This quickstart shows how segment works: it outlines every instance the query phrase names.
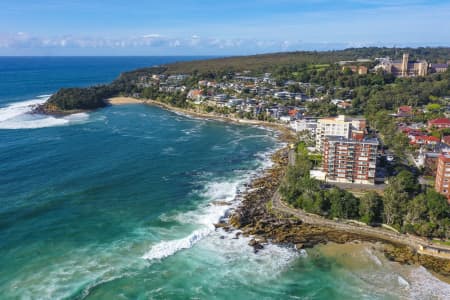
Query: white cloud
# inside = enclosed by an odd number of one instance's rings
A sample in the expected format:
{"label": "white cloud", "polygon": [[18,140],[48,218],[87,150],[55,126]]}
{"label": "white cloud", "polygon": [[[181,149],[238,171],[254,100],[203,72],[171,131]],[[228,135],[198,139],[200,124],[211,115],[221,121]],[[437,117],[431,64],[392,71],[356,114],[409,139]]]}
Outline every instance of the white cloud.
{"label": "white cloud", "polygon": [[162,35],[160,34],[146,34],[148,35],[143,35],[142,37],[147,39],[151,39],[162,38]]}
{"label": "white cloud", "polygon": [[10,34],[0,34],[0,55],[14,55],[18,53],[56,53],[70,53],[74,55],[78,53],[111,53],[119,49],[124,55],[132,53],[145,53],[150,55],[163,53],[186,54],[200,53],[205,54],[239,54],[303,50],[319,50],[340,49],[357,46],[396,46],[426,46],[426,44],[412,43],[407,43],[400,41],[382,42],[349,38],[348,42],[322,41],[306,43],[297,38],[272,39],[203,37],[196,35],[181,37],[171,37],[158,34],[149,34],[137,36],[119,37],[112,38],[104,36],[96,37],[90,36],[86,37],[66,35],[53,37],[43,36],[35,36],[25,32]]}

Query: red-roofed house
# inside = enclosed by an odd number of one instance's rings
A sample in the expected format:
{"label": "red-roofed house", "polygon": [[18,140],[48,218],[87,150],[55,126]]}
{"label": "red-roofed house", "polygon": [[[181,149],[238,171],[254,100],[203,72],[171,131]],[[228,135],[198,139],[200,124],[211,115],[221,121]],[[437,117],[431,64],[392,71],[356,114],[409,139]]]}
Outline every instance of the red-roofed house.
{"label": "red-roofed house", "polygon": [[300,111],[296,109],[292,109],[288,111],[288,115],[292,117],[296,118],[298,117],[300,112],[298,112]]}
{"label": "red-roofed house", "polygon": [[410,139],[410,144],[426,145],[430,145],[430,144],[434,145],[440,142],[440,139],[436,137],[432,136],[426,136],[420,135],[422,136],[415,136]]}
{"label": "red-roofed house", "polygon": [[446,118],[439,118],[437,119],[436,119],[428,121],[428,127],[429,129],[434,128],[442,129],[446,128],[450,128],[450,119]]}
{"label": "red-roofed house", "polygon": [[197,100],[201,99],[202,95],[203,95],[203,91],[198,89],[192,89],[194,90],[190,90],[187,96],[187,98],[195,100]]}
{"label": "red-roofed house", "polygon": [[412,115],[413,113],[413,108],[410,106],[400,106],[397,111],[397,116],[402,117],[408,117]]}

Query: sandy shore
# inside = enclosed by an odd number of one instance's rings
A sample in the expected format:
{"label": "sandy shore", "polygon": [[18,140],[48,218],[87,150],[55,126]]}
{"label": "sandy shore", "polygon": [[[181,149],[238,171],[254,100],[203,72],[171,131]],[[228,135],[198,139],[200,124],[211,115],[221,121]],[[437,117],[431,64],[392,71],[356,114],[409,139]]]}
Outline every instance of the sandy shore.
{"label": "sandy shore", "polygon": [[143,100],[138,99],[130,97],[112,97],[114,98],[107,99],[107,103],[111,105],[118,105],[135,104],[142,104],[146,102]]}
{"label": "sandy shore", "polygon": [[[128,97],[116,97],[107,100],[110,105],[143,104],[157,106],[164,109],[189,116],[238,124],[256,125],[276,130],[280,133],[279,137],[281,141],[290,142],[294,140],[294,134],[283,124],[254,120],[247,120],[235,118],[229,116],[219,115],[211,113],[198,112],[191,109],[185,109],[173,106],[153,100],[145,100]],[[351,242],[355,240],[360,241],[369,240],[372,248],[379,242],[385,243],[390,240],[386,239],[383,232],[381,239],[372,237],[366,233],[367,228],[360,228],[354,225],[348,233],[346,230],[332,230],[324,224],[317,224],[309,225],[306,222],[304,227],[308,229],[300,235],[308,236],[311,240],[316,237],[313,233],[310,238],[309,233],[310,229],[318,230],[321,237],[332,236],[318,242],[324,243],[326,239],[329,242],[333,241],[333,234],[337,233],[340,237],[347,236],[341,240],[338,238],[340,244],[330,247],[325,247],[321,250],[326,252],[329,248],[333,253],[338,248],[345,253],[353,252],[351,248],[357,248],[362,246]],[[265,202],[270,201],[275,191],[279,185],[279,182],[283,176],[287,162],[280,165],[278,174],[260,178],[252,182],[252,186],[257,180],[266,182],[262,186],[271,186],[267,191],[266,197],[261,197],[262,190],[258,192],[259,198],[268,198],[260,204],[259,201],[251,201],[253,205],[248,205],[247,201],[243,201],[240,208],[245,210],[246,206],[255,207],[255,209],[262,209],[266,208]],[[441,273],[436,268],[435,264],[450,263],[447,261],[438,260],[437,262],[432,259],[433,264],[415,261],[415,263],[419,263],[438,273]],[[261,216],[252,212],[247,216],[257,223],[262,219],[267,218],[266,212]],[[300,244],[304,243],[313,245],[317,244],[316,242],[302,241]],[[293,225],[289,223],[286,229],[281,230],[282,234]],[[280,218],[275,221],[267,223],[280,223]],[[233,227],[237,228],[241,227],[233,223]],[[251,225],[247,225],[248,229],[254,227]],[[324,220],[325,224],[332,221]],[[346,263],[351,264],[352,258]],[[283,238],[280,243],[286,242]],[[377,251],[381,250],[378,244]],[[254,235],[253,231],[248,233]],[[274,238],[273,235],[267,238]],[[295,232],[290,232],[295,236]],[[276,178],[278,180],[270,180]],[[341,244],[343,242],[348,244]],[[449,279],[444,275],[447,280]]]}
{"label": "sandy shore", "polygon": [[185,109],[173,106],[157,101],[149,99],[139,99],[131,97],[112,97],[114,98],[107,99],[107,103],[111,105],[143,104],[151,105],[159,107],[173,112],[182,114],[193,117],[208,119],[237,124],[249,125],[253,125],[265,127],[270,129],[277,130],[280,134],[280,140],[287,142],[294,142],[292,131],[282,124],[256,120],[241,119],[228,116],[224,115],[220,115],[211,113],[200,112],[189,109]]}

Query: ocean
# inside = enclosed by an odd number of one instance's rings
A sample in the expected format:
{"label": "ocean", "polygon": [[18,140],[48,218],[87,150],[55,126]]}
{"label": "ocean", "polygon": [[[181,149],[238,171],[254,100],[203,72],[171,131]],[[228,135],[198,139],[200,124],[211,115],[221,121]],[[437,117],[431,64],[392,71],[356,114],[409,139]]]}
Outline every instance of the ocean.
{"label": "ocean", "polygon": [[0,299],[371,299],[448,299],[450,287],[419,266],[403,266],[388,261],[368,244],[321,246],[301,253],[288,246],[270,244],[256,254],[248,244],[250,239],[215,229],[214,224],[238,203],[246,184],[270,165],[270,155],[280,146],[275,133],[261,128],[192,118],[150,106],[138,105],[115,106],[88,113],[77,114],[60,118],[28,114],[34,104],[41,103],[61,87],[87,86],[111,81],[122,72],[136,68],[195,58],[191,57],[9,57],[0,59]]}

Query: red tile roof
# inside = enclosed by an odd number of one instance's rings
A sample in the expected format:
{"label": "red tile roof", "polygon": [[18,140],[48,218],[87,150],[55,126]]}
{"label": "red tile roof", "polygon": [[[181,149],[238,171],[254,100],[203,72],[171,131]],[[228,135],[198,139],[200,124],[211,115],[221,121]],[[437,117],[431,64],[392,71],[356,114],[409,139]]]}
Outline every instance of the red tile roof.
{"label": "red tile roof", "polygon": [[413,110],[411,106],[401,106],[398,108],[398,112],[409,113],[413,111],[411,110]]}
{"label": "red tile roof", "polygon": [[450,119],[446,118],[439,118],[432,120],[428,121],[428,123],[433,125],[438,124],[446,124],[450,125]]}
{"label": "red tile roof", "polygon": [[291,116],[294,116],[298,114],[300,112],[298,110],[294,109],[290,110],[289,110],[288,114]]}

